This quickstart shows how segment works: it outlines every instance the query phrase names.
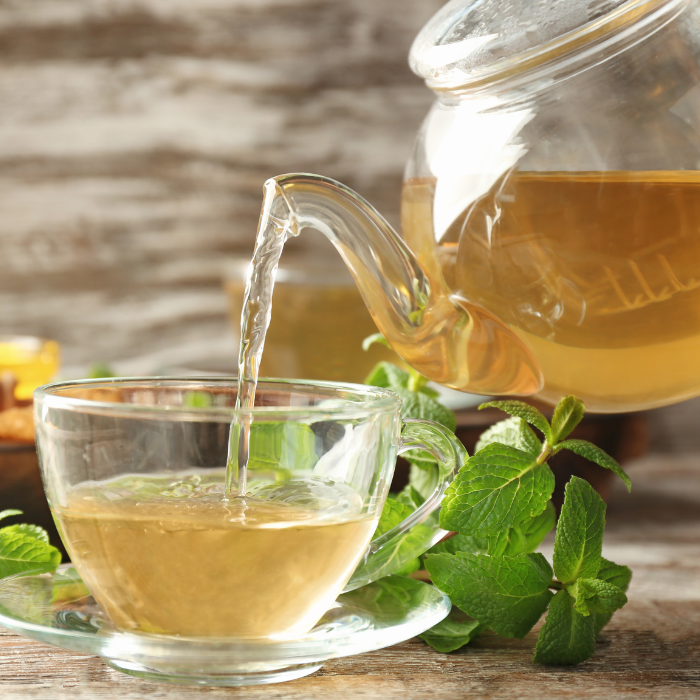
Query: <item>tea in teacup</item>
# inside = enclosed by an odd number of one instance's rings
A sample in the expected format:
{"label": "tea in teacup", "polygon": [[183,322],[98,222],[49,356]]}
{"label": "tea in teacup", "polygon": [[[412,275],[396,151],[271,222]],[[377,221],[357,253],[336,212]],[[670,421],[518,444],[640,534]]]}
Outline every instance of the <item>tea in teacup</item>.
{"label": "tea in teacup", "polygon": [[223,500],[224,470],[212,469],[184,473],[123,476],[115,480],[82,484],[70,492],[65,505],[53,510],[71,558],[96,600],[119,629],[191,636],[228,636],[255,638],[296,636],[309,630],[329,608],[350,577],[375,530],[377,519],[362,514],[362,498],[348,486],[326,480],[300,479],[280,485],[269,484],[243,499]]}

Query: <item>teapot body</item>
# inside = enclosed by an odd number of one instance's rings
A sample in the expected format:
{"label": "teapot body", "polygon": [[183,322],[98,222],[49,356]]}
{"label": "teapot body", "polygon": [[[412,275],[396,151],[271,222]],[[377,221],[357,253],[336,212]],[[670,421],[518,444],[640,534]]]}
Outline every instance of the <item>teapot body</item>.
{"label": "teapot body", "polygon": [[572,50],[522,72],[514,71],[466,86],[442,87],[420,132],[406,172],[402,198],[402,236],[436,284],[444,286],[456,308],[483,307],[530,350],[545,381],[537,396],[551,403],[570,393],[581,397],[591,411],[612,412],[656,407],[700,394],[700,19],[696,2],[657,2],[657,10],[612,36],[604,35],[593,48]]}

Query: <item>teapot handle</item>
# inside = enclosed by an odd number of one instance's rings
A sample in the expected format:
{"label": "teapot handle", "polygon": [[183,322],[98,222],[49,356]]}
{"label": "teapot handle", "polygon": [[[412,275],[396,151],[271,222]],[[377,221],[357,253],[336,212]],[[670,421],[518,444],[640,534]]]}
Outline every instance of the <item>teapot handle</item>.
{"label": "teapot handle", "polygon": [[414,449],[425,450],[437,460],[438,468],[437,483],[433,491],[419,507],[395,527],[371,541],[364,556],[344,590],[348,592],[398,571],[409,562],[425,552],[444,537],[447,532],[439,527],[437,513],[446,490],[465,460],[466,450],[448,429],[433,420],[404,419],[402,423],[402,428],[398,451],[399,455]]}

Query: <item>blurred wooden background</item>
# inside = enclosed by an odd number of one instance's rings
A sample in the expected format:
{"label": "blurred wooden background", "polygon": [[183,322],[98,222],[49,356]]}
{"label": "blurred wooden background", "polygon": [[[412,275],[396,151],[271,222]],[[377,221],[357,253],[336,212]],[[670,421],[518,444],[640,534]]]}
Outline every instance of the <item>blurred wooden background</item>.
{"label": "blurred wooden background", "polygon": [[407,54],[414,35],[443,2],[439,0],[141,0],[0,0],[0,331],[44,335],[62,342],[66,370],[77,372],[96,360],[114,362],[122,373],[148,373],[163,365],[192,364],[235,354],[221,282],[227,260],[238,253],[251,253],[265,178],[288,171],[318,172],[342,180],[365,196],[396,225],[401,176],[416,131],[431,101],[429,92],[407,67]]}
{"label": "blurred wooden background", "polygon": [[[407,55],[413,37],[444,0],[7,0],[0,0],[0,331],[44,335],[62,342],[66,374],[77,376],[95,361],[113,362],[121,373],[150,373],[163,366],[231,363],[236,352],[221,282],[230,258],[251,254],[265,178],[285,172],[310,170],[342,180],[368,198],[396,226],[402,172],[417,129],[432,102],[430,93],[408,68]],[[700,400],[649,413],[651,451],[684,452],[700,449]],[[304,248],[304,238],[292,242]]]}

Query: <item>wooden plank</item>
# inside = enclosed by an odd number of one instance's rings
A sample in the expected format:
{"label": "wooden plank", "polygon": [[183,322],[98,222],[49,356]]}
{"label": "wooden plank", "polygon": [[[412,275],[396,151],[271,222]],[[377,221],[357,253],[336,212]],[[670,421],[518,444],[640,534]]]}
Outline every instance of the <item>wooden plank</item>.
{"label": "wooden plank", "polygon": [[151,373],[159,364],[187,364],[235,353],[221,283],[227,260],[239,253],[251,254],[261,202],[261,185],[267,177],[290,171],[321,172],[356,188],[397,224],[401,175],[417,129],[432,99],[429,92],[408,68],[406,58],[413,36],[442,2],[438,0],[349,0],[341,4],[304,0],[202,0],[197,2],[144,0],[134,2],[58,0],[52,3],[0,1],[0,212],[0,331],[45,335],[63,342],[65,364],[77,370],[96,360],[123,361],[122,372]]}

